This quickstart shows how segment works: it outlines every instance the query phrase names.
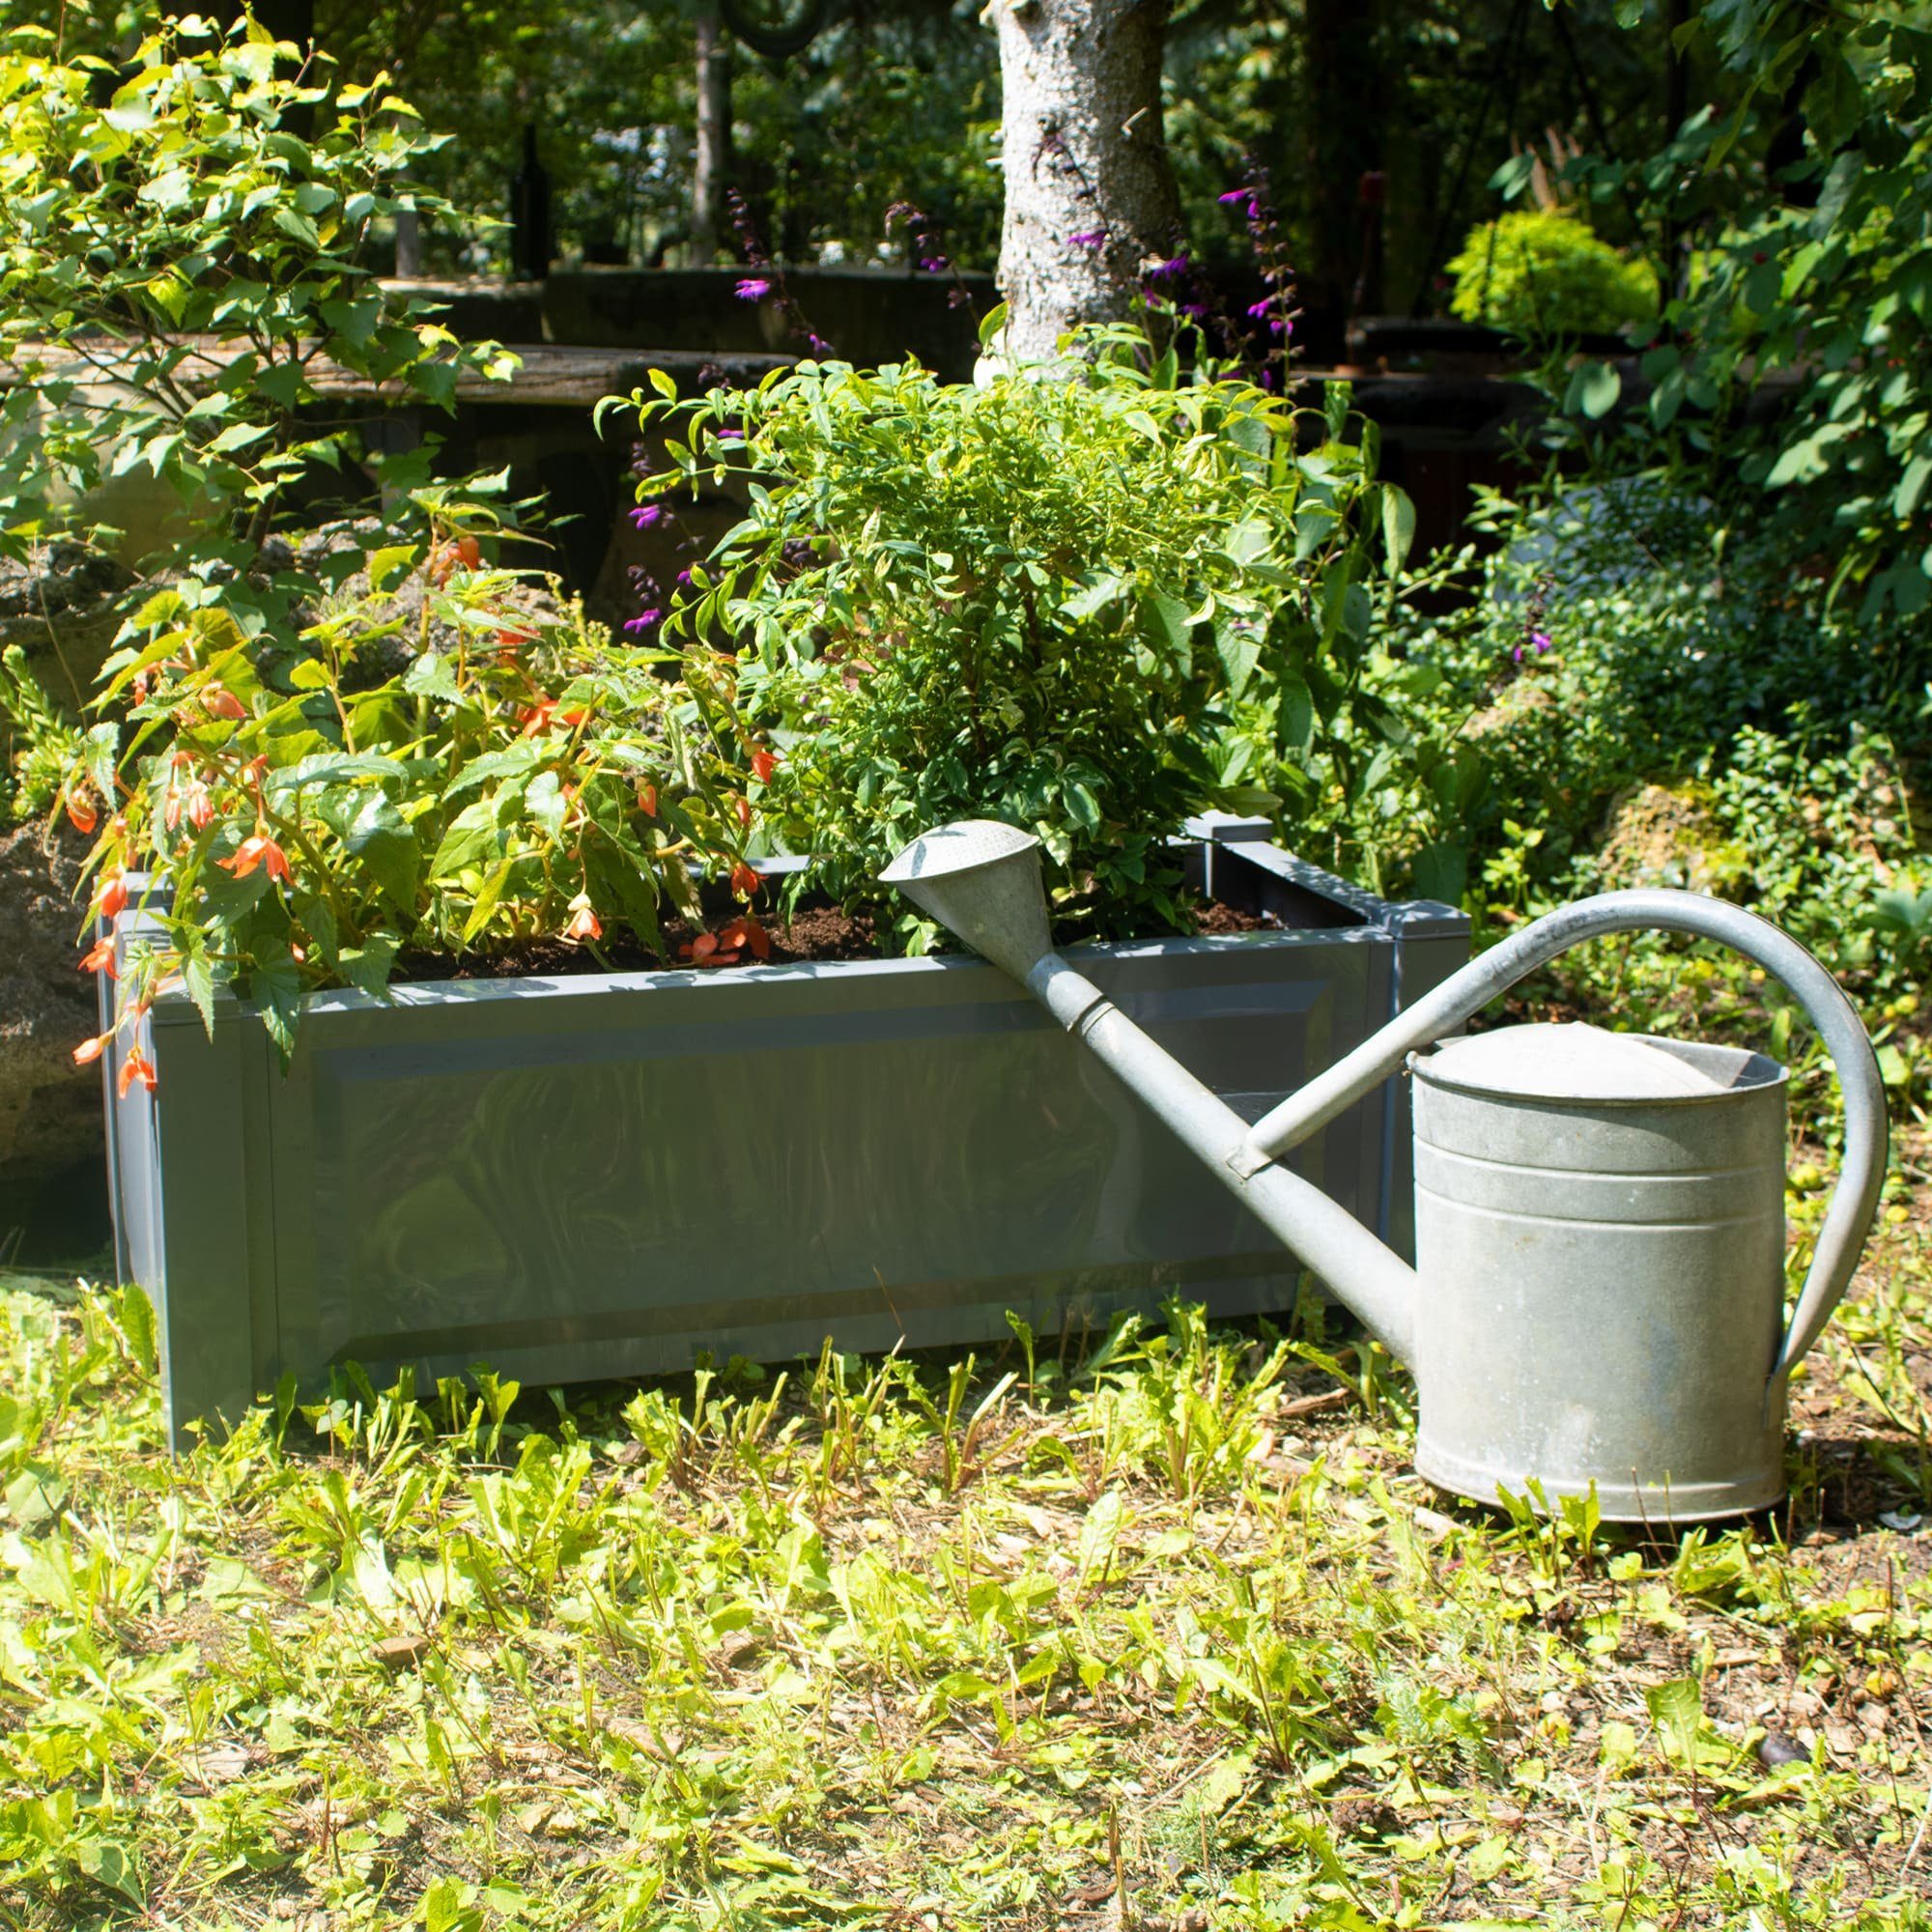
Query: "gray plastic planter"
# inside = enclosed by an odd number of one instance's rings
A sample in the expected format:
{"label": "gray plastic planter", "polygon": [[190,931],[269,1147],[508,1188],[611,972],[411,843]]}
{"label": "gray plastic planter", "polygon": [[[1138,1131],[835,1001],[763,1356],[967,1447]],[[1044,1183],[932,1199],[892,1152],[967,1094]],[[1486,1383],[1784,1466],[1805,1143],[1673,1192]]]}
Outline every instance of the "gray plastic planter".
{"label": "gray plastic planter", "polygon": [[[531,1384],[684,1370],[700,1353],[781,1360],[834,1342],[850,1350],[1006,1340],[1009,1309],[1043,1333],[1090,1326],[1179,1291],[1227,1315],[1291,1306],[1296,1270],[1278,1243],[1000,972],[969,957],[402,985],[386,1003],[349,991],[311,997],[288,1073],[245,1004],[223,1002],[212,1042],[185,997],[158,1001],[148,1021],[159,1090],[114,1098],[120,1043],[104,1063],[119,1268],[156,1303],[169,1430],[238,1414],[287,1371],[311,1389],[350,1359],[382,1383],[410,1362],[422,1379],[484,1365]],[[1379,902],[1264,842],[1248,821],[1201,822],[1187,856],[1198,882],[1231,904],[1274,912],[1287,930],[1074,949],[1092,978],[1206,1082],[1253,1118],[1465,960],[1467,923],[1445,906]],[[1391,1081],[1297,1152],[1294,1163],[1400,1248],[1409,1244],[1406,1095]]]}

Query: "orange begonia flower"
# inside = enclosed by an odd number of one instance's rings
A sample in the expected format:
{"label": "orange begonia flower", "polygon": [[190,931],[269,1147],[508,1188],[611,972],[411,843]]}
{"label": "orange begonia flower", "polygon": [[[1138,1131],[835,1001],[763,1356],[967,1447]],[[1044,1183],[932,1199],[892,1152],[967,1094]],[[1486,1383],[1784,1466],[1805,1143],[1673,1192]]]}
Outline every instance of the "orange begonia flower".
{"label": "orange begonia flower", "polygon": [[102,936],[80,961],[78,970],[93,973],[105,973],[109,979],[118,979],[118,974],[113,944],[108,938]]}
{"label": "orange begonia flower", "polygon": [[646,782],[639,782],[637,787],[637,799],[639,810],[648,817],[655,818],[658,812],[658,793],[656,785]]}
{"label": "orange begonia flower", "polygon": [[753,778],[761,783],[768,782],[778,764],[778,758],[768,751],[761,750],[752,753],[751,768]]}
{"label": "orange begonia flower", "polygon": [[762,882],[757,872],[749,865],[741,861],[733,866],[729,881],[731,890],[748,899],[755,897],[761,890]]}
{"label": "orange begonia flower", "polygon": [[602,937],[603,929],[592,906],[587,893],[581,893],[570,901],[569,908],[573,916],[565,927],[563,936],[574,941],[594,940]]}
{"label": "orange begonia flower", "polygon": [[112,920],[128,905],[129,896],[122,871],[117,868],[102,874],[101,889],[94,904],[94,911],[101,920]]}
{"label": "orange begonia flower", "polygon": [[769,934],[756,918],[747,915],[732,919],[720,932],[721,947],[731,949],[731,955],[734,959],[738,952],[748,949],[757,960],[768,958],[771,951]]}
{"label": "orange begonia flower", "polygon": [[292,873],[283,850],[274,839],[264,833],[258,833],[244,840],[233,857],[219,860],[215,863],[238,878],[247,876],[259,867],[265,867],[270,878],[292,883]]}
{"label": "orange begonia flower", "polygon": [[66,812],[74,829],[84,836],[93,834],[99,823],[99,810],[84,787],[77,787],[68,793],[65,800]]}
{"label": "orange begonia flower", "polygon": [[124,1097],[137,1078],[151,1094],[156,1087],[156,1068],[138,1046],[129,1052],[123,1064],[117,1085],[119,1094]]}
{"label": "orange begonia flower", "polygon": [[244,720],[248,715],[246,708],[238,696],[219,684],[213,684],[202,689],[199,698],[204,709],[213,718],[235,722]]}
{"label": "orange begonia flower", "polygon": [[99,1059],[108,1040],[114,1036],[109,1032],[89,1038],[83,1041],[72,1050],[72,1060],[78,1066],[92,1064]]}

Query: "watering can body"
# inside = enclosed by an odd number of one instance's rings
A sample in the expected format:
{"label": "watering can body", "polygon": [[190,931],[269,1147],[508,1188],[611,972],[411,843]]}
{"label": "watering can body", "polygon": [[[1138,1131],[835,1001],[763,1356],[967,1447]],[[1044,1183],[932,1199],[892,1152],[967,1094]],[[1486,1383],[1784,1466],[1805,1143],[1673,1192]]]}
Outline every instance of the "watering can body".
{"label": "watering can body", "polygon": [[[1604,1518],[1664,1524],[1761,1509],[1782,1494],[1782,1384],[1776,1372],[1783,1331],[1785,1073],[1772,1059],[1720,1047],[1604,1035],[1597,1080],[1548,1073],[1571,1028],[1517,1026],[1457,1041],[1412,1058],[1418,1293],[1410,1348],[1419,1392],[1416,1468],[1445,1490],[1488,1501],[1534,1477],[1550,1500],[1595,1490]],[[1709,1086],[1669,1093],[1644,1078],[1640,1053],[1707,1078]]]}
{"label": "watering can body", "polygon": [[[1536,920],[1436,987],[1260,1120],[1247,1122],[1179,1065],[1052,948],[1035,838],[997,821],[965,821],[915,839],[882,877],[1021,982],[1071,1035],[1105,1064],[1417,1377],[1419,1470],[1444,1488],[1486,1503],[1539,1491],[1546,1502],[1594,1492],[1602,1519],[1664,1526],[1764,1508],[1781,1494],[1786,1383],[1848,1286],[1877,1206],[1888,1148],[1884,1094],[1869,1039],[1843,991],[1797,942],[1747,911],[1685,892],[1605,894]],[[1785,1069],[1744,1050],[1560,1026],[1520,1026],[1449,1038],[1514,982],[1583,940],[1642,928],[1714,938],[1759,963],[1791,990],[1830,1048],[1846,1102],[1844,1164],[1795,1309],[1784,1309]],[[1280,1157],[1406,1064],[1415,1083],[1416,1264],[1412,1270]]]}

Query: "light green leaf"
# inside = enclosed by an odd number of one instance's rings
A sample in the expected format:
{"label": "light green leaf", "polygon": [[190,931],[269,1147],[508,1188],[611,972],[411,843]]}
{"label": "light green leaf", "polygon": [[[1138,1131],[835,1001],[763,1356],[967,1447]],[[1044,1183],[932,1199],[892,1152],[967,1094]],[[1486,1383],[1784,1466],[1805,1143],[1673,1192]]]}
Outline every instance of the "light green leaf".
{"label": "light green leaf", "polygon": [[1406,561],[1414,539],[1416,525],[1416,514],[1413,502],[1406,493],[1392,484],[1384,483],[1381,487],[1381,521],[1388,574],[1391,578],[1399,575]]}

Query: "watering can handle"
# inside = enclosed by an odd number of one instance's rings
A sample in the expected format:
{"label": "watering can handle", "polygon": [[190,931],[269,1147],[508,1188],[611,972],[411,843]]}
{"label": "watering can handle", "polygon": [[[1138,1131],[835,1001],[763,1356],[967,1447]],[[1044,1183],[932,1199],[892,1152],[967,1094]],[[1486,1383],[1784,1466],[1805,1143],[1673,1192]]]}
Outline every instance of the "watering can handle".
{"label": "watering can handle", "polygon": [[1846,1128],[1842,1169],[1774,1374],[1785,1376],[1814,1344],[1850,1283],[1878,1202],[1887,1160],[1888,1127],[1884,1090],[1872,1046],[1855,1009],[1836,982],[1805,949],[1765,920],[1735,906],[1695,894],[1661,889],[1617,892],[1593,896],[1536,920],[1444,981],[1255,1124],[1249,1135],[1246,1158],[1258,1163],[1274,1158],[1307,1137],[1397,1069],[1409,1052],[1438,1039],[1481,1010],[1490,1001],[1559,954],[1587,940],[1620,931],[1659,928],[1717,940],[1764,967],[1794,994],[1831,1051],[1845,1101]]}

